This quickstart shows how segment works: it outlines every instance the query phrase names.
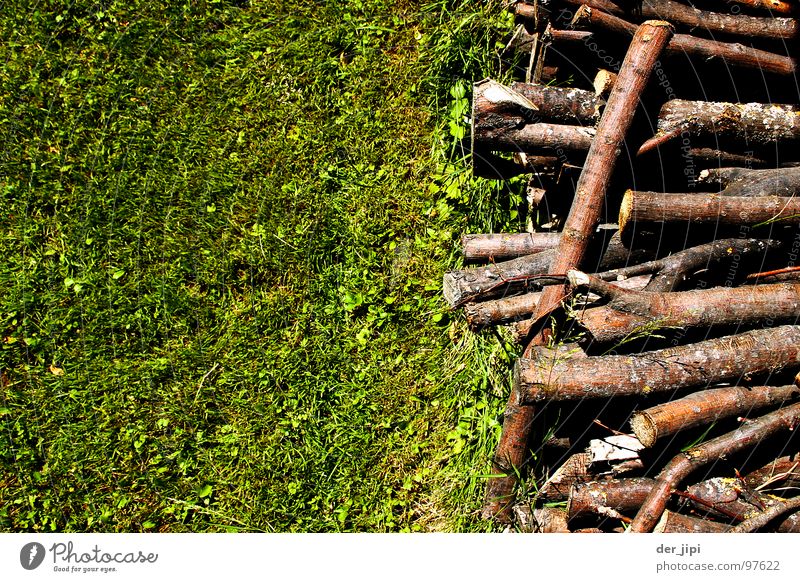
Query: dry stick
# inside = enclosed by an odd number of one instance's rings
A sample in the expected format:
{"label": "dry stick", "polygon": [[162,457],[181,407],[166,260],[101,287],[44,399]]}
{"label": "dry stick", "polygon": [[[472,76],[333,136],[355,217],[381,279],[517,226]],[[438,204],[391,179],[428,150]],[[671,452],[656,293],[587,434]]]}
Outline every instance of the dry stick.
{"label": "dry stick", "polygon": [[620,210],[619,220],[620,230],[623,241],[631,240],[635,231],[640,228],[646,230],[657,224],[665,228],[709,224],[719,227],[754,227],[774,224],[778,226],[795,226],[800,224],[800,197],[758,196],[760,197],[722,196],[715,194],[692,194],[692,195],[649,192],[640,192],[629,190],[624,195]]}
{"label": "dry stick", "polygon": [[762,279],[774,278],[786,275],[791,275],[790,279],[796,279],[800,274],[800,267],[785,267],[787,268],[778,269],[764,272],[754,273],[747,275],[746,280],[751,281]]}
{"label": "dry stick", "polygon": [[[468,304],[464,306],[466,318],[470,328],[474,331],[480,330],[486,326],[504,323],[518,318],[532,315],[541,297],[541,292],[533,293]],[[651,278],[648,274],[640,277],[633,277],[617,283],[620,287],[633,290],[640,290],[647,286]]]}
{"label": "dry stick", "polygon": [[706,386],[712,383],[736,381],[745,376],[776,372],[784,368],[795,370],[800,368],[800,326],[794,325],[752,331],[699,342],[694,344],[628,355],[598,356],[553,363],[534,357],[523,358],[517,361],[514,372],[514,392],[520,405],[535,404],[544,401],[558,401],[606,398],[618,396],[640,396],[684,388]]}
{"label": "dry stick", "polygon": [[[686,494],[680,494],[685,497],[698,509],[705,509],[710,515],[719,516],[738,521],[743,521],[759,514],[767,509],[782,503],[784,500],[772,495],[761,495],[756,492],[748,491],[747,486],[742,480],[733,478],[713,478],[689,487]],[[784,533],[793,533],[800,532],[800,513],[793,513],[775,524],[775,530]]]}
{"label": "dry stick", "polygon": [[775,196],[788,197],[800,195],[800,167],[764,169],[758,170],[734,167],[725,167],[721,168],[712,168],[701,171],[697,181],[701,183],[719,185],[722,189],[719,195],[730,196]]}
{"label": "dry stick", "polygon": [[777,503],[763,512],[761,514],[746,520],[730,530],[730,533],[747,533],[755,531],[765,526],[774,519],[788,512],[800,509],[800,497],[796,497],[781,503]]}
{"label": "dry stick", "polygon": [[[482,267],[448,271],[443,275],[443,295],[448,304],[454,308],[479,298],[486,298],[513,293],[525,289],[529,281],[550,272],[555,272],[556,249],[550,249],[532,255],[528,255]],[[617,233],[611,236],[600,262],[599,268],[604,269],[612,268],[652,257],[653,251],[645,249],[631,250],[621,244]],[[607,233],[609,229],[601,225],[600,230]]]}
{"label": "dry stick", "polygon": [[[667,56],[686,55],[706,60],[719,59],[731,66],[756,69],[780,75],[791,75],[795,73],[796,63],[792,58],[744,46],[737,43],[724,43],[676,33],[666,49]],[[636,25],[608,13],[584,6],[578,9],[573,20],[574,24],[601,28],[617,34],[630,36],[636,30]]]}
{"label": "dry stick", "polygon": [[643,144],[636,155],[640,155],[685,133],[702,138],[719,140],[724,143],[733,142],[749,146],[774,146],[775,142],[795,142],[800,140],[800,107],[795,105],[755,103],[737,103],[694,101],[672,99],[663,105],[658,115],[657,134]]}
{"label": "dry stick", "polygon": [[[646,22],[639,27],[634,36],[618,75],[618,81],[610,95],[597,129],[597,138],[593,141],[576,188],[575,198],[565,224],[560,244],[551,269],[564,271],[580,265],[586,254],[593,234],[600,220],[606,191],[624,139],[631,123],[641,95],[657,61],[672,35],[672,26],[664,22]],[[527,456],[528,442],[535,413],[533,409],[519,407],[513,392],[505,411],[501,439],[493,460],[493,473],[504,474],[488,481],[482,514],[484,518],[494,518],[508,522],[515,495],[516,471],[523,467]],[[541,318],[559,305],[564,291],[563,286],[552,286],[545,291],[537,308],[535,320]],[[540,337],[536,343],[544,343]]]}
{"label": "dry stick", "polygon": [[655,486],[634,519],[630,527],[629,532],[647,532],[652,530],[656,525],[663,512],[671,491],[692,472],[725,456],[747,449],[780,432],[793,430],[800,421],[800,404],[795,404],[780,410],[770,413],[744,425],[736,430],[694,447],[674,457],[660,473]]}
{"label": "dry stick", "polygon": [[652,447],[660,439],[694,427],[707,425],[721,419],[739,415],[745,415],[762,408],[773,407],[800,396],[800,388],[794,385],[782,386],[730,387],[706,390],[641,411],[634,413],[630,422],[633,432],[645,447]]}
{"label": "dry stick", "polygon": [[576,319],[594,341],[601,343],[617,342],[645,329],[650,333],[666,328],[691,329],[719,326],[753,326],[765,321],[777,323],[794,323],[800,321],[800,282],[771,284],[733,288],[724,287],[669,293],[628,290],[583,273],[573,271],[567,273],[569,280],[589,291],[610,299],[609,303],[600,307],[587,309],[576,314]]}
{"label": "dry stick", "polygon": [[677,25],[719,33],[742,36],[748,38],[791,39],[796,38],[798,30],[796,21],[792,18],[778,17],[756,17],[752,16],[727,14],[702,10],[671,0],[638,0],[636,8],[636,15],[646,19],[650,18],[667,20]]}
{"label": "dry stick", "polygon": [[496,260],[510,259],[533,254],[557,247],[560,237],[560,233],[524,233],[470,234],[462,236],[462,254],[465,261]]}
{"label": "dry stick", "polygon": [[731,2],[745,6],[749,8],[769,10],[774,13],[781,14],[791,14],[795,12],[795,6],[790,2],[782,0],[724,0],[726,4]]}

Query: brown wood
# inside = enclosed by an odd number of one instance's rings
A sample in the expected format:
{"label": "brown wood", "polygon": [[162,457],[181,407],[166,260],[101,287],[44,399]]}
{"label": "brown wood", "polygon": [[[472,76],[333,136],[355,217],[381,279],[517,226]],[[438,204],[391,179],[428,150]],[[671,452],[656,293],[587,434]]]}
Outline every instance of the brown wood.
{"label": "brown wood", "polygon": [[620,231],[623,241],[632,240],[634,231],[642,229],[647,230],[651,229],[656,225],[667,229],[675,227],[686,227],[690,225],[712,225],[716,227],[746,227],[751,228],[768,225],[779,226],[793,226],[800,225],[800,197],[757,196],[759,197],[723,196],[716,194],[696,194],[692,195],[648,192],[639,192],[628,190],[623,197],[619,218]]}
{"label": "brown wood", "polygon": [[706,390],[691,394],[685,397],[634,413],[630,422],[633,432],[645,447],[653,447],[659,439],[673,435],[683,430],[710,424],[718,420],[738,415],[750,415],[753,411],[776,406],[800,397],[800,387],[789,385],[781,386],[728,387]]}
{"label": "brown wood", "polygon": [[753,9],[768,10],[777,14],[793,14],[796,10],[796,6],[791,2],[783,0],[723,0],[726,4],[730,2],[744,6]]}
{"label": "brown wood", "polygon": [[513,82],[510,88],[527,99],[536,106],[538,114],[542,121],[549,121],[557,123],[585,125],[595,125],[599,119],[601,111],[606,101],[596,96],[593,92],[575,88],[549,86],[532,83]]}
{"label": "brown wood", "polygon": [[[706,514],[730,523],[743,521],[761,514],[766,509],[781,504],[784,500],[778,496],[764,494],[748,489],[747,483],[737,478],[712,478],[687,488],[687,499],[698,510]],[[773,524],[775,531],[782,533],[800,533],[800,513],[793,513],[784,517]]]}
{"label": "brown wood", "polygon": [[800,497],[796,497],[785,501],[776,503],[759,514],[744,521],[730,530],[730,533],[746,533],[756,531],[764,527],[777,518],[787,513],[800,510]]}
{"label": "brown wood", "polygon": [[[667,56],[688,56],[706,60],[719,60],[730,66],[755,69],[779,75],[795,75],[796,64],[793,58],[749,47],[736,43],[725,43],[696,37],[684,34],[675,34],[666,50]],[[624,36],[632,36],[637,26],[611,14],[584,6],[578,9],[573,20],[574,25],[603,29]]]}
{"label": "brown wood", "polygon": [[473,175],[484,178],[506,180],[525,174],[553,174],[562,162],[558,157],[552,156],[519,155],[515,154],[513,160],[502,157],[486,150],[472,150],[471,160]]}
{"label": "brown wood", "polygon": [[664,258],[598,273],[594,276],[605,281],[618,281],[625,278],[656,273],[645,290],[656,292],[667,292],[677,290],[698,271],[731,260],[738,260],[751,256],[764,256],[771,250],[781,248],[782,242],[769,239],[741,238],[727,238],[682,250]]}
{"label": "brown wood", "polygon": [[595,481],[574,484],[570,491],[567,507],[568,520],[585,515],[598,513],[598,509],[602,507],[610,508],[616,511],[625,512],[638,510],[654,485],[654,480],[647,478],[628,478],[622,479]]}
{"label": "brown wood", "polygon": [[758,103],[735,103],[696,101],[673,99],[662,105],[658,118],[656,135],[642,145],[638,153],[641,154],[652,149],[654,144],[659,146],[681,135],[688,134],[706,140],[712,140],[726,144],[742,144],[748,147],[761,146],[774,146],[775,142],[782,144],[792,144],[800,140],[800,106]]}
{"label": "brown wood", "polygon": [[595,94],[599,97],[607,97],[610,93],[617,79],[617,74],[602,68],[595,76],[593,84]]}
{"label": "brown wood", "polygon": [[628,355],[609,355],[562,361],[542,360],[534,356],[518,360],[514,372],[513,395],[522,406],[545,401],[563,401],[643,395],[691,387],[704,387],[716,382],[737,381],[744,376],[777,372],[785,368],[792,370],[800,369],[800,326],[791,325],[751,331],[683,346]]}
{"label": "brown wood", "polygon": [[738,14],[729,14],[698,9],[672,0],[637,0],[635,11],[637,18],[666,20],[686,28],[699,30],[717,34],[742,36],[748,39],[753,38],[782,39],[789,40],[797,37],[797,24],[794,19],[785,17],[761,17]]}
{"label": "brown wood", "polygon": [[744,424],[736,430],[696,446],[674,457],[659,474],[656,480],[656,485],[646,499],[630,526],[630,532],[648,532],[653,530],[663,513],[671,491],[676,487],[692,472],[727,455],[751,448],[763,440],[778,433],[793,430],[800,422],[800,404],[794,404]]}
{"label": "brown wood", "polygon": [[796,454],[778,458],[764,466],[745,475],[744,480],[748,486],[754,489],[775,490],[787,489],[800,490],[800,456]]}
{"label": "brown wood", "polygon": [[492,126],[488,122],[473,125],[473,150],[481,148],[496,151],[535,153],[561,155],[565,152],[571,153],[587,151],[590,147],[595,133],[595,129],[587,126],[540,123],[523,124],[518,127],[502,126]]}
{"label": "brown wood", "polygon": [[723,533],[729,531],[730,526],[724,524],[687,516],[667,510],[663,514],[658,522],[655,526],[654,533]]}
{"label": "brown wood", "polygon": [[[541,296],[541,291],[527,294],[474,303],[468,303],[464,308],[467,321],[472,330],[476,331],[490,325],[496,325],[509,322],[519,318],[529,316],[534,313]],[[638,277],[633,277],[617,283],[620,287],[635,290],[642,290],[649,282],[652,277],[646,275]]]}
{"label": "brown wood", "polygon": [[701,171],[697,181],[704,184],[718,185],[721,189],[720,195],[727,196],[773,196],[788,197],[800,195],[800,167],[763,169],[757,170],[735,167],[728,167],[724,168],[712,168]]}
{"label": "brown wood", "polygon": [[510,259],[533,254],[555,248],[560,238],[560,233],[542,232],[544,233],[508,233],[486,234],[470,234],[462,236],[462,255],[466,261],[484,261]]}
{"label": "brown wood", "polygon": [[582,452],[571,455],[539,488],[537,494],[537,499],[546,502],[562,501],[568,499],[573,484],[594,479],[589,473],[589,467],[591,460],[589,453]]}
{"label": "brown wood", "polygon": [[[554,262],[556,257],[557,249],[549,249],[531,255],[527,255],[481,267],[447,271],[443,277],[443,295],[447,303],[453,308],[478,299],[486,299],[520,293],[526,289],[532,278],[540,277],[549,272],[555,272]],[[629,249],[622,244],[618,235],[614,233],[610,238],[598,265],[598,269],[610,269],[642,260],[647,260],[653,256],[653,249]],[[600,236],[607,236],[611,229],[606,225],[600,225]]]}
{"label": "brown wood", "polygon": [[583,288],[610,299],[609,304],[579,312],[575,317],[592,340],[601,343],[617,342],[641,332],[653,333],[668,328],[685,330],[721,326],[739,326],[750,327],[766,321],[778,324],[800,322],[800,282],[792,282],[740,287],[718,287],[707,289],[667,293],[627,290],[618,285],[604,282],[594,277],[580,273],[573,275],[567,273],[571,280],[575,279]]}
{"label": "brown wood", "polygon": [[[575,197],[565,224],[555,259],[550,267],[552,272],[564,272],[570,268],[579,267],[587,252],[594,232],[600,222],[606,191],[623,143],[643,91],[648,82],[654,67],[673,33],[672,28],[668,23],[655,21],[642,24],[634,35],[618,75],[618,81],[611,93],[597,128],[598,139],[593,141],[577,184]],[[517,471],[523,466],[528,455],[527,446],[535,411],[519,406],[513,393],[504,413],[503,431],[493,462],[493,473],[505,475],[488,480],[485,502],[482,513],[484,517],[507,521],[510,515],[509,508],[513,503]],[[564,290],[563,286],[552,286],[545,289],[537,308],[535,319],[539,319],[559,305]],[[534,343],[544,343],[542,337]]]}

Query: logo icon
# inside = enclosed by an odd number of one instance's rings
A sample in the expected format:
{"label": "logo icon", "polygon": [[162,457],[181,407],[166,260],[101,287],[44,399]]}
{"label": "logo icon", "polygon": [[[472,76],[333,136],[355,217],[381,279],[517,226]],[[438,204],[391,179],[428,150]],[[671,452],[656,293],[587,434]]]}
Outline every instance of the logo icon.
{"label": "logo icon", "polygon": [[45,549],[43,545],[37,542],[30,542],[23,546],[20,552],[20,562],[23,568],[27,570],[33,570],[40,566],[45,557]]}

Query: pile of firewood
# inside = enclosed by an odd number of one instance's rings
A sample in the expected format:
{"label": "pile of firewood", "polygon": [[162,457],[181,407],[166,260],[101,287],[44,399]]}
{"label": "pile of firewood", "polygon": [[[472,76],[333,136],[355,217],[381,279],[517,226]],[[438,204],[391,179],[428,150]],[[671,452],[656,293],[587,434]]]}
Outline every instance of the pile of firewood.
{"label": "pile of firewood", "polygon": [[462,239],[464,262],[475,264],[444,274],[443,294],[451,308],[463,307],[470,327],[476,332],[506,324],[521,347],[483,510],[484,517],[535,531],[693,532],[800,531],[800,445],[793,429],[800,423],[800,253],[800,112],[794,53],[799,32],[793,2],[754,0],[702,3],[718,12],[697,8],[688,0],[532,0],[508,5],[520,23],[505,52],[514,56],[520,81],[506,85],[487,79],[474,85],[471,146],[474,173],[499,180],[527,174],[528,233],[468,234]]}

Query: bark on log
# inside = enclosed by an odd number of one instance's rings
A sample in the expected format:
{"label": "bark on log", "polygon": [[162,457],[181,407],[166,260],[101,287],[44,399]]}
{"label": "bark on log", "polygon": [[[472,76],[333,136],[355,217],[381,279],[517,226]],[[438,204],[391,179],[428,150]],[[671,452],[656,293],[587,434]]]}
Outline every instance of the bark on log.
{"label": "bark on log", "polygon": [[588,151],[596,132],[594,128],[575,125],[567,125],[543,123],[535,123],[525,124],[518,127],[511,127],[503,125],[495,126],[487,121],[472,125],[473,150],[482,149],[500,151],[564,155],[565,152],[571,153]]}
{"label": "bark on log", "polygon": [[714,168],[703,170],[698,177],[698,183],[719,185],[722,189],[719,194],[723,196],[745,197],[750,196],[769,196],[790,197],[800,195],[800,167],[753,170],[745,168],[728,167],[726,168]]}
{"label": "bark on log", "polygon": [[[672,28],[667,22],[645,22],[636,30],[618,75],[618,81],[611,93],[598,125],[597,139],[593,141],[576,188],[576,195],[564,227],[561,241],[551,268],[556,272],[579,267],[588,251],[592,236],[600,220],[606,191],[624,139],[632,121],[642,93],[664,48],[672,35]],[[508,501],[513,501],[516,481],[516,469],[523,466],[527,455],[527,445],[535,412],[518,405],[512,393],[504,415],[503,430],[493,464],[493,473],[504,473],[503,477],[488,480],[483,513],[484,517],[505,521],[510,517]],[[553,286],[546,289],[537,308],[535,319],[539,319],[559,305],[564,286]],[[544,343],[542,338],[534,343]]]}
{"label": "bark on log", "polygon": [[[708,61],[714,59],[720,60],[730,66],[762,70],[762,71],[780,75],[795,75],[796,64],[793,58],[748,47],[735,43],[724,43],[683,34],[675,34],[666,50],[667,56],[682,56],[687,55]],[[635,25],[611,14],[584,6],[577,10],[573,24],[603,29],[622,36],[631,36],[635,31]]]}
{"label": "bark on log", "polygon": [[553,156],[515,155],[513,160],[507,159],[485,150],[473,150],[471,157],[473,175],[483,178],[505,180],[524,174],[543,174],[554,173],[557,167],[561,165],[559,158]]}
{"label": "bark on log", "polygon": [[515,366],[513,391],[519,404],[527,405],[545,401],[577,400],[642,395],[690,387],[705,386],[717,382],[736,381],[745,376],[776,372],[785,368],[800,369],[800,326],[781,326],[774,328],[747,332],[687,345],[623,356],[618,355],[591,357],[563,362],[542,361],[536,357],[519,359]]}
{"label": "bark on log", "polygon": [[690,29],[699,29],[718,34],[735,35],[747,38],[792,39],[797,37],[797,24],[794,19],[785,17],[760,17],[737,14],[727,14],[702,10],[671,0],[638,0],[635,8],[636,16],[641,18],[666,20]]}
{"label": "bark on log", "polygon": [[719,326],[753,326],[766,321],[779,324],[800,322],[800,282],[770,284],[732,288],[728,287],[717,287],[708,289],[668,293],[645,291],[632,291],[579,272],[570,272],[568,278],[591,292],[611,299],[607,305],[583,310],[576,315],[576,319],[594,341],[601,343],[617,342],[641,332],[653,333],[661,329],[673,328],[686,330]]}
{"label": "bark on log", "polygon": [[[511,89],[526,98],[537,107],[538,115],[542,121],[549,121],[557,123],[585,125],[594,126],[600,117],[601,110],[606,101],[589,91],[573,88],[555,87],[530,83],[513,82]],[[481,111],[486,111],[485,105],[481,104]]]}
{"label": "bark on log", "polygon": [[570,491],[567,507],[568,520],[588,514],[597,514],[599,507],[607,507],[620,512],[626,512],[638,510],[654,485],[654,480],[647,478],[628,478],[621,479],[575,483]]}
{"label": "bark on log", "polygon": [[736,430],[694,447],[674,457],[660,473],[653,489],[631,524],[629,531],[635,533],[652,531],[663,514],[667,500],[672,490],[692,472],[722,457],[750,448],[765,439],[783,431],[792,431],[800,422],[800,404],[795,404],[780,410],[770,413],[744,425]]}
{"label": "bark on log", "polygon": [[716,194],[681,194],[646,192],[639,192],[628,190],[624,195],[620,210],[619,222],[622,241],[633,241],[635,231],[640,230],[650,231],[655,228],[685,228],[691,225],[713,225],[717,227],[746,227],[751,228],[768,225],[779,226],[793,226],[800,225],[800,197],[757,196],[759,197],[723,196]]}
{"label": "bark on log", "polygon": [[[790,455],[778,458],[764,466],[749,473],[744,478],[745,483],[753,489],[763,489],[767,490],[778,489],[795,489],[800,490],[800,456],[796,455]],[[777,484],[777,488],[772,486]]]}
{"label": "bark on log", "polygon": [[504,260],[525,256],[552,249],[556,247],[560,238],[560,233],[524,233],[470,234],[462,236],[462,254],[465,261],[481,261]]}
{"label": "bark on log", "polygon": [[655,526],[654,533],[723,533],[729,531],[730,526],[723,524],[683,515],[667,510],[665,510],[659,521]]}
{"label": "bark on log", "polygon": [[758,103],[735,103],[696,101],[673,99],[663,105],[659,113],[657,125],[657,133],[640,147],[639,155],[657,146],[686,133],[695,137],[727,143],[745,144],[749,147],[758,146],[774,146],[775,142],[782,143],[796,143],[800,137],[800,106]]}
{"label": "bark on log", "polygon": [[607,281],[618,281],[625,278],[654,273],[656,274],[644,290],[655,292],[669,292],[677,289],[696,272],[728,260],[739,260],[748,256],[762,256],[771,250],[781,248],[782,242],[769,239],[743,239],[731,238],[723,239],[689,248],[664,258],[639,264],[598,273],[595,277]]}
{"label": "bark on log", "polygon": [[634,413],[630,422],[633,432],[645,447],[652,447],[660,439],[694,427],[707,425],[721,419],[739,415],[748,415],[757,410],[782,404],[800,397],[800,387],[789,385],[785,386],[728,387],[706,390],[641,411]]}

